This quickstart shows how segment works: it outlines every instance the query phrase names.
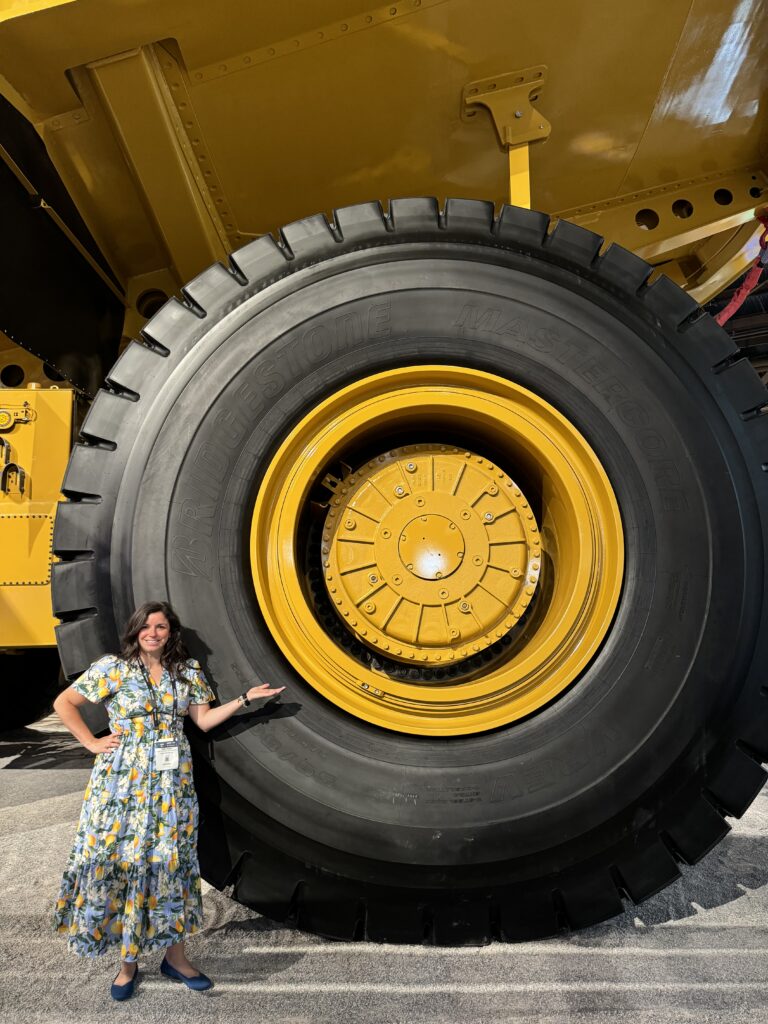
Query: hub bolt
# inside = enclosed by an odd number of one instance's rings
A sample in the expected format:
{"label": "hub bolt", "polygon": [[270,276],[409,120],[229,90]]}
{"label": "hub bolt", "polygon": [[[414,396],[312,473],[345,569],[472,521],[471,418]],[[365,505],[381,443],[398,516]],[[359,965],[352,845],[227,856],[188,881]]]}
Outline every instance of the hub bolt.
{"label": "hub bolt", "polygon": [[406,466],[407,470],[412,473],[416,471],[416,464],[412,462],[408,462]]}
{"label": "hub bolt", "polygon": [[401,485],[399,485],[394,488],[394,492],[396,496],[400,497],[405,494],[405,488]]}

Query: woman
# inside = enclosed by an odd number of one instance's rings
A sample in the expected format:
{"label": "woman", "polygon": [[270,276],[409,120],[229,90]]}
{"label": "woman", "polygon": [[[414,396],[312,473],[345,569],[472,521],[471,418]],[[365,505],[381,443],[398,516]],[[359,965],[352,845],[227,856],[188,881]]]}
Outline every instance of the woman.
{"label": "woman", "polygon": [[[68,934],[70,947],[81,956],[98,956],[120,942],[122,963],[111,989],[112,998],[123,1001],[133,994],[140,954],[163,947],[166,951],[160,973],[199,991],[213,984],[187,960],[183,938],[199,930],[202,920],[201,890],[196,848],[198,808],[193,785],[190,747],[182,729],[185,714],[204,732],[216,727],[256,698],[272,696],[284,690],[257,685],[230,702],[212,709],[213,694],[196,661],[189,659],[181,638],[179,619],[165,602],[147,602],[137,609],[126,625],[121,658],[110,655],[101,658],[55,700],[54,707],[62,722],[87,749],[97,755],[86,792],[75,843],[64,875],[54,914],[56,931]],[[86,701],[106,703],[111,732],[96,740],[78,710]]]}

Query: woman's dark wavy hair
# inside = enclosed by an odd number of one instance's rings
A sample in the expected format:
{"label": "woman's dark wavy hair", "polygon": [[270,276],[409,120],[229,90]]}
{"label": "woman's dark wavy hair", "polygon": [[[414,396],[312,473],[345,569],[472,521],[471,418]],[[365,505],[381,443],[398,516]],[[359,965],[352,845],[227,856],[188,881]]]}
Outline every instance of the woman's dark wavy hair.
{"label": "woman's dark wavy hair", "polygon": [[122,656],[126,661],[137,660],[140,654],[138,635],[152,613],[161,613],[167,618],[170,628],[170,634],[161,656],[161,662],[168,669],[172,676],[177,675],[190,657],[182,639],[180,620],[169,604],[161,601],[150,601],[142,604],[134,611],[126,624],[122,639]]}

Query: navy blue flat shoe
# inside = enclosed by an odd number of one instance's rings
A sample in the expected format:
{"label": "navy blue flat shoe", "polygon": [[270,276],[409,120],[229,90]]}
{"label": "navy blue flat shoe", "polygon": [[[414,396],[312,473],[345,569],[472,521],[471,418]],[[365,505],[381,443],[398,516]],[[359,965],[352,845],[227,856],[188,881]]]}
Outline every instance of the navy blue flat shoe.
{"label": "navy blue flat shoe", "polygon": [[168,961],[164,958],[160,966],[160,972],[173,980],[182,982],[190,989],[198,991],[203,991],[212,987],[213,983],[207,976],[201,973],[197,975],[189,977],[184,975],[166,962]]}
{"label": "navy blue flat shoe", "polygon": [[128,999],[134,994],[134,987],[139,974],[139,969],[137,965],[132,979],[124,984],[120,985],[113,983],[111,986],[111,997],[117,1001],[123,1001]]}

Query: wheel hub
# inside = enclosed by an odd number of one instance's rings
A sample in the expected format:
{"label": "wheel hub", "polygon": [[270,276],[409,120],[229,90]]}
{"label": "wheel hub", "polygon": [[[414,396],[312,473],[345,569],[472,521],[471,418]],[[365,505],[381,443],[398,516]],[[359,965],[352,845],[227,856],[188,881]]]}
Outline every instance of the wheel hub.
{"label": "wheel hub", "polygon": [[[341,709],[383,728],[423,735],[465,735],[499,727],[538,711],[576,681],[606,634],[618,601],[623,577],[623,532],[616,498],[599,460],[579,431],[545,400],[511,381],[466,367],[432,364],[403,367],[356,380],[312,407],[288,435],[268,466],[256,501],[251,537],[252,566],[259,603],[274,638],[306,682]],[[428,433],[458,441],[399,445],[401,438],[424,438]],[[527,497],[501,467],[511,467],[525,482]],[[361,466],[359,451],[382,453]],[[536,605],[515,629],[535,593]],[[355,467],[338,479],[338,465]]]}
{"label": "wheel hub", "polygon": [[347,625],[361,641],[401,661],[417,660],[431,665],[469,657],[512,630],[532,598],[539,577],[541,548],[537,523],[525,497],[510,477],[488,460],[474,453],[444,446],[422,444],[396,449],[378,457],[351,474],[337,489],[322,533],[325,580],[330,599]]}

